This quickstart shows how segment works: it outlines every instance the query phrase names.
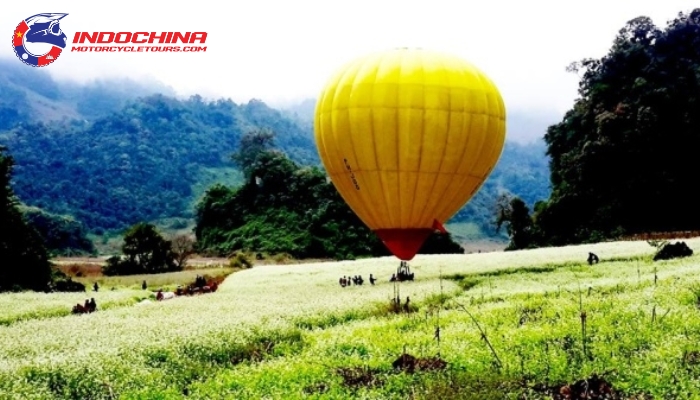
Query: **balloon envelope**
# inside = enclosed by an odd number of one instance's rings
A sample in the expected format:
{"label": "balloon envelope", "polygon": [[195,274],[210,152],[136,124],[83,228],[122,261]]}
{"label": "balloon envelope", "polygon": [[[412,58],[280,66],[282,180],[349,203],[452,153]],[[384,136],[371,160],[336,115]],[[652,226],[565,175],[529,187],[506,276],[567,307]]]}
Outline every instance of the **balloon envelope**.
{"label": "balloon envelope", "polygon": [[421,49],[396,49],[362,57],[346,65],[327,83],[317,102],[314,126],[315,138],[320,157],[334,185],[348,205],[368,227],[376,233],[394,255],[403,260],[412,259],[430,234],[455,214],[479,189],[494,167],[503,149],[505,138],[505,108],[501,95],[492,81],[474,66],[458,57]]}

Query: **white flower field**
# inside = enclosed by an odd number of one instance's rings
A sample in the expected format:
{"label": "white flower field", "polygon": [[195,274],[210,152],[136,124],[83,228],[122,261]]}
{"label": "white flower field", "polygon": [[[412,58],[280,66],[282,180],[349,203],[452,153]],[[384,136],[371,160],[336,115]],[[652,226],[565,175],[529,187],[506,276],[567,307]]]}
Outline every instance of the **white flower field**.
{"label": "white flower field", "polygon": [[[417,280],[396,285],[388,280],[399,264],[395,258],[289,265],[259,266],[230,275],[216,293],[141,303],[153,293],[128,288],[76,294],[12,293],[0,295],[0,399],[159,399],[428,398],[552,398],[551,387],[602,374],[617,393],[658,398],[700,398],[700,256],[653,262],[654,247],[643,241],[463,255],[417,256],[409,265]],[[391,365],[404,352],[423,358],[438,356],[447,364],[428,371],[400,372]],[[97,299],[98,312],[70,316],[71,307],[89,297]],[[411,297],[411,312],[393,312],[389,304],[397,286],[401,300]],[[363,275],[364,285],[341,288],[337,280],[342,276]],[[589,250],[598,254],[601,262],[590,267],[586,262]],[[691,248],[700,249],[700,238],[685,241]],[[368,282],[370,272],[380,280],[373,286]]]}

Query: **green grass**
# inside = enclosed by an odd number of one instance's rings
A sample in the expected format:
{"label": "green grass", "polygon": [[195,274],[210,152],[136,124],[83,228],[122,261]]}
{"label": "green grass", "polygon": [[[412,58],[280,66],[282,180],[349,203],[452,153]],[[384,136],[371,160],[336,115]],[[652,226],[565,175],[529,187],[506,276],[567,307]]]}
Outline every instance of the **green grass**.
{"label": "green grass", "polygon": [[455,223],[447,223],[445,226],[452,236],[453,240],[462,245],[469,254],[469,252],[488,251],[501,250],[507,246],[508,238],[503,229],[501,234],[495,235],[493,233],[485,232],[478,224],[470,222],[457,222]]}
{"label": "green grass", "polygon": [[165,291],[172,291],[179,286],[185,286],[194,282],[197,276],[205,276],[210,279],[220,280],[227,276],[236,271],[236,270],[227,266],[207,268],[205,267],[188,269],[181,271],[161,273],[159,274],[148,274],[117,276],[74,277],[73,280],[84,284],[90,290],[96,281],[103,290],[118,289],[125,289],[140,290],[142,286],[143,281],[146,281],[149,290],[156,290],[161,289]]}
{"label": "green grass", "polygon": [[[131,307],[118,307],[90,315],[25,319],[0,328],[0,398],[45,399],[181,399],[249,399],[346,398],[487,399],[550,398],[539,388],[573,382],[600,373],[617,389],[627,395],[644,394],[659,398],[700,398],[700,256],[654,263],[651,259],[654,249],[644,242],[619,242],[502,253],[416,257],[410,264],[418,280],[395,285],[386,280],[398,263],[392,258],[282,266],[261,266],[229,276],[217,293]],[[439,356],[448,363],[445,370],[408,373],[394,370],[391,363],[405,351],[417,357]],[[380,279],[375,286],[341,288],[337,282],[340,275],[371,273]],[[398,288],[402,299],[411,296],[412,313],[395,313],[388,302]],[[60,300],[60,295],[33,294],[26,310]],[[589,250],[601,256],[601,264],[590,266],[584,262]],[[11,304],[20,294],[0,295],[0,303]],[[700,239],[689,239],[688,246],[700,248]],[[434,338],[439,325],[440,342]]]}
{"label": "green grass", "polygon": [[458,222],[456,223],[450,223],[446,224],[446,229],[452,234],[453,238],[458,239],[461,241],[478,240],[486,238],[487,236],[476,223],[466,222]]}

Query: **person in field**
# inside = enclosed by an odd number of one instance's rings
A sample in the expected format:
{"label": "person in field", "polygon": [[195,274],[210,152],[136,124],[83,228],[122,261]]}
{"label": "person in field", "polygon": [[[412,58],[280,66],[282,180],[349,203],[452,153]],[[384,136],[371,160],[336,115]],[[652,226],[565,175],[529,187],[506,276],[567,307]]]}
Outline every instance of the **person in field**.
{"label": "person in field", "polygon": [[597,255],[591,252],[589,252],[589,256],[587,260],[587,263],[588,261],[589,265],[593,265],[595,263],[597,264],[599,261],[599,259]]}

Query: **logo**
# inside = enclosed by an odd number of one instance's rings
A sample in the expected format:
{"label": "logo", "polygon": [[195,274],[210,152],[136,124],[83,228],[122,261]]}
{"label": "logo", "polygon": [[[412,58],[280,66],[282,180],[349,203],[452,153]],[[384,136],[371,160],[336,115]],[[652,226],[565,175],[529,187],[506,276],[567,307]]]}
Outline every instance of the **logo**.
{"label": "logo", "polygon": [[14,32],[12,41],[15,52],[19,59],[26,64],[35,67],[42,67],[52,63],[59,57],[62,51],[67,46],[67,39],[60,26],[60,20],[69,14],[64,13],[42,13],[27,18],[19,23]]}
{"label": "logo", "polygon": [[[167,52],[176,53],[180,52],[193,53],[206,52],[207,48],[206,44],[207,32],[176,32],[172,31],[164,32],[144,31],[138,32],[123,31],[119,32],[75,32],[70,52]],[[54,62],[68,46],[69,42],[60,25],[60,20],[67,16],[67,13],[43,13],[31,16],[20,22],[13,33],[12,42],[15,53],[22,62],[33,67],[44,67]]]}

